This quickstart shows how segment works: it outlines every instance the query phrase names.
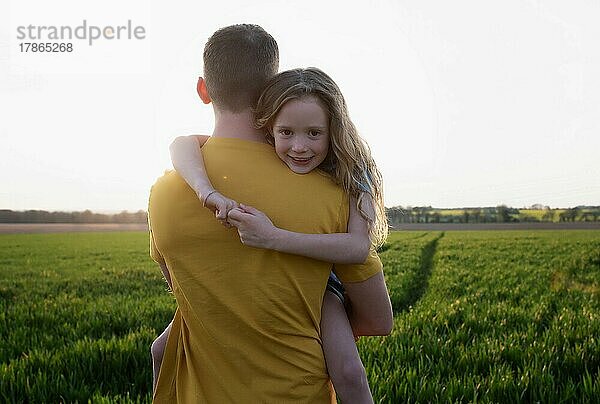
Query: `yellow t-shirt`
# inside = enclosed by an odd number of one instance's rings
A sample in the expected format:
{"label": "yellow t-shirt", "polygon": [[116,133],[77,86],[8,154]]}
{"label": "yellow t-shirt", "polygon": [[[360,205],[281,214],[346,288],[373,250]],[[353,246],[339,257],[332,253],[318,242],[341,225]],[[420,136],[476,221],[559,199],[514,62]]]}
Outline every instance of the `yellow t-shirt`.
{"label": "yellow t-shirt", "polygon": [[[176,172],[172,171],[160,178],[152,188],[149,203],[149,219],[151,230],[151,255],[156,262],[166,264],[169,270],[178,307],[166,348],[154,399],[155,403],[241,403],[323,403],[336,402],[325,366],[320,339],[321,303],[332,264],[298,256],[244,246],[240,241],[235,228],[227,229],[217,222],[209,210],[203,208],[196,195]],[[266,213],[276,226],[302,233],[333,233],[346,231],[348,216],[348,197],[332,181],[317,171],[304,175],[295,174],[279,159],[270,145],[227,138],[212,138],[201,148],[208,175],[216,189],[239,202],[256,207]],[[373,254],[364,265],[338,265],[335,272],[342,281],[363,281],[381,271],[381,261]]]}

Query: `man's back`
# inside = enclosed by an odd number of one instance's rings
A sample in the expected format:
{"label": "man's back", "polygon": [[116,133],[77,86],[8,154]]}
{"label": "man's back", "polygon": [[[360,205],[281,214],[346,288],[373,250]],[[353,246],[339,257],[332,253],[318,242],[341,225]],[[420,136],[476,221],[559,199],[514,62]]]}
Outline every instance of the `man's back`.
{"label": "man's back", "polygon": [[[244,246],[240,242],[235,229],[226,229],[218,223],[210,212],[202,207],[195,194],[174,171],[157,180],[150,197],[149,216],[154,244],[153,258],[168,265],[178,306],[178,311],[165,353],[155,397],[157,402],[206,402],[330,402],[332,398],[319,338],[320,308],[331,264],[310,259]],[[348,201],[342,191],[317,171],[303,176],[292,173],[277,157],[270,145],[225,138],[213,138],[202,148],[206,167],[215,188],[236,200],[258,208],[267,214],[277,226],[304,233],[333,233],[346,231]]]}

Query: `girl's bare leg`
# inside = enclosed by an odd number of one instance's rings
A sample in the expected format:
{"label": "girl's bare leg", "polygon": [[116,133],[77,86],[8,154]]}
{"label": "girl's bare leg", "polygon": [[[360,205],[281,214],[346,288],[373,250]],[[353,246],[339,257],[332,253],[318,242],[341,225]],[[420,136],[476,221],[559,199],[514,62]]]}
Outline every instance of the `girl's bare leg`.
{"label": "girl's bare leg", "polygon": [[342,403],[365,403],[372,404],[373,400],[366,376],[365,370],[360,359],[351,327],[344,307],[340,299],[328,290],[324,297],[322,309],[321,330],[323,349],[328,371],[337,394]]}
{"label": "girl's bare leg", "polygon": [[151,351],[153,367],[153,393],[155,390],[157,381],[167,341],[172,325],[172,321],[161,334],[155,339],[151,345]]}

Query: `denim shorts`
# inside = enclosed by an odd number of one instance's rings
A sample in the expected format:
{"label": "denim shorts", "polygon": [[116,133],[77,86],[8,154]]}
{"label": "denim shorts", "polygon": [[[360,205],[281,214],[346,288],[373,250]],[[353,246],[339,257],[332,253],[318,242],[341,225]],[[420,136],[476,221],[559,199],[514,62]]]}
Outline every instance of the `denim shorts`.
{"label": "denim shorts", "polygon": [[334,294],[340,299],[343,304],[345,303],[345,297],[344,299],[345,290],[341,282],[334,273],[335,272],[331,272],[328,280],[326,289]]}

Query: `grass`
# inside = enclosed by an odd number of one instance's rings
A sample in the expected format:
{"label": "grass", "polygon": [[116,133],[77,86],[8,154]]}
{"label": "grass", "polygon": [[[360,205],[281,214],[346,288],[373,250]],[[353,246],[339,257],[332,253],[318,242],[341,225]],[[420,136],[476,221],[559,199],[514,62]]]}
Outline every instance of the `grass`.
{"label": "grass", "polygon": [[173,315],[175,306],[173,299],[165,292],[165,284],[155,264],[149,260],[146,250],[147,235],[143,233],[87,233],[54,235],[46,234],[0,236],[1,262],[0,287],[0,402],[20,402],[24,399],[31,402],[86,402],[93,398],[119,395],[148,402],[151,388],[149,353],[150,343]]}
{"label": "grass", "polygon": [[[427,291],[414,306],[405,306],[403,311],[396,315],[394,333],[382,340],[369,339],[359,343],[374,395],[382,402],[596,402],[600,394],[600,302],[598,292],[600,281],[600,234],[592,232],[527,232],[447,232],[438,241]],[[392,281],[394,266],[387,268],[391,295],[406,295],[413,292]],[[424,269],[415,261],[404,261],[403,272],[419,273]],[[392,245],[382,256],[387,263],[386,253],[407,242],[401,238],[396,241],[387,241]],[[559,283],[556,274],[563,274]]]}
{"label": "grass", "polygon": [[[381,252],[395,315],[393,335],[383,338],[362,338],[358,344],[377,403],[416,402],[554,402],[593,403],[600,397],[600,232],[590,231],[455,231],[449,232],[393,232]],[[149,345],[172,317],[176,302],[168,295],[158,267],[148,258],[146,233],[122,233],[0,235],[0,402],[56,402],[145,403],[150,401],[151,375]]]}

